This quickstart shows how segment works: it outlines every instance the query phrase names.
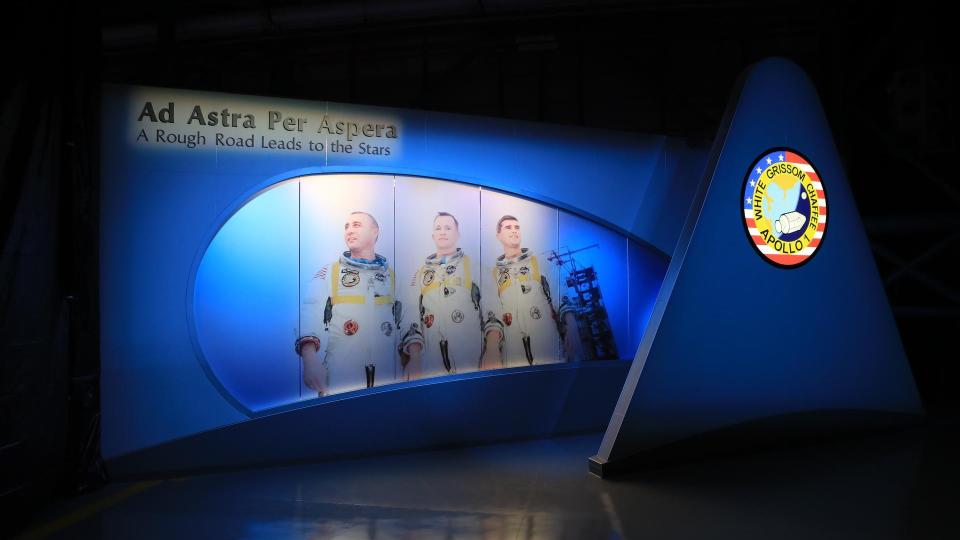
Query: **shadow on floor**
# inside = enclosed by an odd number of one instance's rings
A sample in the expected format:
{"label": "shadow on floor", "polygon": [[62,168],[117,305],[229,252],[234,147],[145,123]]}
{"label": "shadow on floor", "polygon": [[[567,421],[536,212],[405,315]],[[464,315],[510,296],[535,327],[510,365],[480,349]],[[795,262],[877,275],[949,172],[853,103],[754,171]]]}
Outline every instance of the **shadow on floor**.
{"label": "shadow on floor", "polygon": [[757,538],[958,538],[960,530],[953,513],[960,476],[954,462],[960,454],[959,424],[943,422],[912,429],[802,447],[722,457],[652,469],[607,481],[588,474],[586,458],[597,451],[600,434],[353,460],[202,475],[165,481],[121,483],[49,511],[26,532],[28,536],[58,538],[330,538],[359,539],[410,538]]}

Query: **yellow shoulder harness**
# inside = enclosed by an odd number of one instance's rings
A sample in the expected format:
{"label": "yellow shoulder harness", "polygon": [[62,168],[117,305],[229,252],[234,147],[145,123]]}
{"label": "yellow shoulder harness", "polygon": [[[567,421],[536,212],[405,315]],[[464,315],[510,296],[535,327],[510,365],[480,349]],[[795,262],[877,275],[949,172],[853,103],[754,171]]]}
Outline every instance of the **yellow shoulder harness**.
{"label": "yellow shoulder harness", "polygon": [[339,294],[341,265],[339,261],[333,264],[331,277],[332,289],[332,293],[331,298],[334,305],[347,303],[354,304],[361,304],[365,303],[365,297],[361,295],[343,295]]}

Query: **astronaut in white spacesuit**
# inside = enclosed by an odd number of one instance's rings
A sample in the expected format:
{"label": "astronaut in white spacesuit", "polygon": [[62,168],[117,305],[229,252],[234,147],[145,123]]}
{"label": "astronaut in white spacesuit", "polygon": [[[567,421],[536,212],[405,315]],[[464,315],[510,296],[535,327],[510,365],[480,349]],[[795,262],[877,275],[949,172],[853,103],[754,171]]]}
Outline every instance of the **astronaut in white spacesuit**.
{"label": "astronaut in white spacesuit", "polygon": [[502,325],[497,319],[484,319],[479,287],[473,278],[478,275],[476,263],[457,246],[460,238],[459,223],[454,215],[440,211],[433,221],[432,237],[437,251],[427,257],[410,282],[403,299],[407,306],[406,319],[400,327],[406,330],[401,340],[400,351],[405,361],[402,377],[409,379],[478,370],[485,337],[491,337],[486,346],[498,350]]}
{"label": "astronaut in white spacesuit", "polygon": [[486,349],[482,362],[483,367],[496,367],[499,361],[503,367],[509,367],[560,362],[560,335],[564,335],[563,356],[569,361],[577,356],[580,348],[579,337],[573,306],[564,300],[557,311],[553,304],[548,279],[543,273],[539,261],[527,248],[521,248],[520,222],[515,216],[505,215],[497,222],[497,237],[505,252],[498,257],[495,267],[491,269],[490,291],[486,295],[500,300],[486,303],[493,310],[487,315],[501,322],[504,331],[502,357],[498,358],[494,351]]}
{"label": "astronaut in white spacesuit", "polygon": [[303,360],[303,377],[305,384],[322,395],[327,395],[394,382],[398,375],[396,347],[397,332],[402,315],[402,304],[395,300],[395,275],[384,256],[374,253],[380,226],[373,216],[365,212],[353,212],[348,217],[344,230],[344,240],[348,249],[335,261],[325,266],[316,273],[308,286],[301,305],[300,336],[296,343],[296,350]]}

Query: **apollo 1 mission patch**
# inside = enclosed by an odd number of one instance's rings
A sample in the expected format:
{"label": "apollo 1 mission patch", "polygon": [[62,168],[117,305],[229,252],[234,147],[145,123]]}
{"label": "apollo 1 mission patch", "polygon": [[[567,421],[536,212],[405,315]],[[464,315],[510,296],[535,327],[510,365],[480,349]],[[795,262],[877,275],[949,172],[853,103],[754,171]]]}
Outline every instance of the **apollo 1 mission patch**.
{"label": "apollo 1 mission patch", "polygon": [[428,286],[433,283],[435,276],[435,271],[431,269],[426,269],[423,275],[423,286]]}
{"label": "apollo 1 mission patch", "polygon": [[744,180],[741,202],[745,229],[749,242],[765,261],[781,268],[795,268],[807,262],[819,249],[826,231],[827,213],[827,200],[822,180],[810,161],[794,150],[785,148],[767,150],[753,163]]}
{"label": "apollo 1 mission patch", "polygon": [[344,287],[353,287],[357,285],[360,281],[360,277],[358,272],[344,269],[342,270],[341,283]]}

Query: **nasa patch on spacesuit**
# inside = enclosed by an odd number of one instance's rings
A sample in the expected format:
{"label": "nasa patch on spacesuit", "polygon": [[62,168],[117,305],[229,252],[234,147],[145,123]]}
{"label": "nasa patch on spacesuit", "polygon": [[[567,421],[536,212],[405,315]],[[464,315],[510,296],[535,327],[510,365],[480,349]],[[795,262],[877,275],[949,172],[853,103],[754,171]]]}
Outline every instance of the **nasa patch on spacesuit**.
{"label": "nasa patch on spacesuit", "polygon": [[744,227],[750,243],[760,256],[772,265],[782,268],[795,268],[809,261],[821,246],[826,231],[827,213],[827,203],[823,181],[809,160],[794,150],[785,148],[775,148],[765,152],[753,162],[744,179],[741,202]]}

